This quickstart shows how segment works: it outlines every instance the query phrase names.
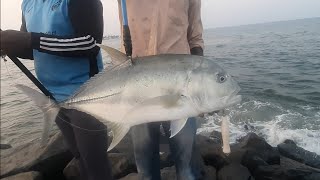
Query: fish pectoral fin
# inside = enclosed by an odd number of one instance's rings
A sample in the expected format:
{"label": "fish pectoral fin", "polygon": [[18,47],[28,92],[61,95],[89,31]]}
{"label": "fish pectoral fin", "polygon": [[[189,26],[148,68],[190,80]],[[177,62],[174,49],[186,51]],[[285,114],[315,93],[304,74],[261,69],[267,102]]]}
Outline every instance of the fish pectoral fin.
{"label": "fish pectoral fin", "polygon": [[172,94],[168,95],[160,96],[148,99],[144,101],[134,108],[141,108],[145,106],[160,106],[168,108],[173,107],[177,105],[178,105],[178,101],[181,99],[182,95],[178,94]]}
{"label": "fish pectoral fin", "polygon": [[112,132],[113,136],[111,144],[109,146],[107,151],[109,151],[113,149],[124,137],[128,132],[130,130],[130,126],[129,126],[125,124],[119,123],[115,123],[111,122],[113,123],[108,123],[108,125]]}
{"label": "fish pectoral fin", "polygon": [[178,134],[185,125],[188,119],[189,118],[186,118],[184,119],[171,121],[170,128],[171,133],[170,138],[171,138]]}
{"label": "fish pectoral fin", "polygon": [[111,58],[112,62],[113,65],[114,63],[114,66],[118,66],[125,67],[132,65],[131,60],[128,56],[120,51],[111,47],[104,45],[100,44],[97,44],[101,49],[108,53]]}
{"label": "fish pectoral fin", "polygon": [[123,119],[129,119],[134,120],[134,119],[142,114],[145,116],[143,117],[157,116],[157,114],[168,113],[172,108],[176,108],[177,107],[182,103],[178,102],[180,101],[182,96],[178,94],[173,94],[175,95],[168,95],[160,96],[148,99],[142,102],[136,106],[131,109],[124,117]]}

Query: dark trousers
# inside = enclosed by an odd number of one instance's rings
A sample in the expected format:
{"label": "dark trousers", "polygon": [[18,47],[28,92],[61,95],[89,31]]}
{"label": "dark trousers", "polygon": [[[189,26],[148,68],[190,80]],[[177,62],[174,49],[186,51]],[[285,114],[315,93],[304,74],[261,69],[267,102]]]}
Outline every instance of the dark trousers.
{"label": "dark trousers", "polygon": [[131,133],[134,149],[134,154],[138,172],[143,180],[161,180],[160,171],[159,141],[160,129],[160,124],[162,124],[167,138],[168,138],[169,142],[170,149],[175,163],[177,178],[179,180],[196,180],[201,179],[203,175],[202,173],[203,167],[202,163],[202,159],[195,145],[196,129],[196,122],[195,118],[189,118],[185,126],[175,137],[169,138],[170,134],[169,130],[170,128],[170,122],[157,123],[159,122],[153,123],[143,124],[132,127]]}
{"label": "dark trousers", "polygon": [[56,123],[63,135],[71,152],[80,164],[80,170],[81,176],[83,180],[109,180],[113,179],[112,174],[110,163],[107,156],[106,149],[107,151],[108,142],[107,127],[102,123],[93,117],[85,113],[76,110],[66,109],[61,109],[56,119]]}

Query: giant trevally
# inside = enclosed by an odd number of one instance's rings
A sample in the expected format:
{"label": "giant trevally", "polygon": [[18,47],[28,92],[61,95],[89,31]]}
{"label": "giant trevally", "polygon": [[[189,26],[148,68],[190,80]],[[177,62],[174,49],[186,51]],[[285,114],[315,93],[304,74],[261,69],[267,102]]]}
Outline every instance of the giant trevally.
{"label": "giant trevally", "polygon": [[171,137],[177,134],[184,126],[188,117],[195,117],[201,114],[207,113],[224,109],[241,101],[241,95],[238,95],[240,88],[235,80],[222,68],[210,58],[200,56],[177,54],[168,54],[140,57],[130,59],[123,53],[108,46],[100,45],[112,58],[117,66],[105,70],[96,75],[86,82],[75,94],[65,101],[58,104],[50,100],[38,91],[23,85],[17,85],[18,88],[28,95],[45,114],[45,126],[43,141],[47,138],[49,128],[54,121],[61,107],[78,110],[92,115],[110,128],[113,134],[113,138],[108,150],[109,151],[117,145],[126,134],[132,126],[150,122],[171,121]]}

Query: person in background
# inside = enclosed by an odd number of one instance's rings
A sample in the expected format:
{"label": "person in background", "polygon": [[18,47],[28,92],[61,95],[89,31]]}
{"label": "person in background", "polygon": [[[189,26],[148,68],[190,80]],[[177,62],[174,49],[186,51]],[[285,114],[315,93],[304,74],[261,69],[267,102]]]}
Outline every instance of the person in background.
{"label": "person in background", "polygon": [[[202,36],[203,29],[201,18],[201,0],[129,0],[127,4],[128,24],[131,32],[132,48],[132,57],[138,57],[163,54],[189,54],[203,56],[204,42]],[[138,172],[143,180],[160,180],[159,143],[160,125],[162,125],[168,138],[170,135],[169,128],[170,124],[167,122],[165,123],[153,123],[138,125],[131,128],[131,134],[133,142],[135,159]],[[177,179],[182,180],[193,180],[203,178],[202,169],[202,160],[195,146],[196,125],[195,118],[190,118],[183,129],[175,136],[169,139],[169,144],[175,163],[177,175]],[[121,4],[120,0],[118,0],[120,25],[122,26]],[[120,48],[124,53],[124,45]]]}
{"label": "person in background", "polygon": [[[65,100],[74,93],[83,84],[93,76],[103,69],[102,57],[99,47],[95,45],[102,42],[103,34],[103,8],[100,0],[24,0],[22,3],[22,25],[20,31],[11,30],[1,31],[1,54],[8,54],[25,59],[33,59],[36,75],[39,80],[53,95],[57,102],[61,102]],[[73,155],[79,161],[81,176],[84,180],[108,180],[112,179],[111,167],[106,152],[108,144],[107,127],[93,117],[80,111],[73,110],[61,109],[57,117],[56,122],[64,137]]]}

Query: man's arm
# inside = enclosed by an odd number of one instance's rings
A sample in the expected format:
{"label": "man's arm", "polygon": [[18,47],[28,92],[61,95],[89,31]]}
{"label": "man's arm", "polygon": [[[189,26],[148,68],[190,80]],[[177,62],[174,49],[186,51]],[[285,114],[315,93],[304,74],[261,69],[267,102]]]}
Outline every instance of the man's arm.
{"label": "man's arm", "polygon": [[[23,59],[28,59],[33,60],[33,50],[31,46],[29,46],[25,48],[21,48],[21,50],[17,50],[17,52],[15,53],[15,57],[16,56]],[[22,23],[20,29],[20,31],[24,32],[28,32],[27,31],[24,15],[22,13]]]}
{"label": "man's arm", "polygon": [[10,54],[27,59],[33,59],[33,54],[32,50],[35,49],[41,52],[60,56],[73,57],[95,57],[99,52],[100,48],[94,44],[101,43],[103,36],[103,9],[100,0],[71,0],[69,6],[69,14],[71,22],[75,32],[74,36],[65,37],[50,35],[39,33],[27,32],[25,20],[22,17],[22,22],[21,31],[16,31],[10,30],[1,32],[1,49]]}
{"label": "man's arm", "polygon": [[187,36],[191,54],[195,55],[199,55],[203,56],[204,42],[202,37],[203,29],[201,18],[201,0],[190,0],[188,16],[189,16],[189,21],[188,34]]}
{"label": "man's arm", "polygon": [[75,33],[74,37],[60,37],[41,34],[32,33],[32,44],[33,48],[40,50],[39,51],[62,56],[79,57],[83,56],[90,57],[96,57],[100,50],[100,48],[94,44],[98,43],[102,43],[104,26],[103,21],[103,10],[102,3],[98,0],[70,0],[69,5],[69,15],[71,23]]}

